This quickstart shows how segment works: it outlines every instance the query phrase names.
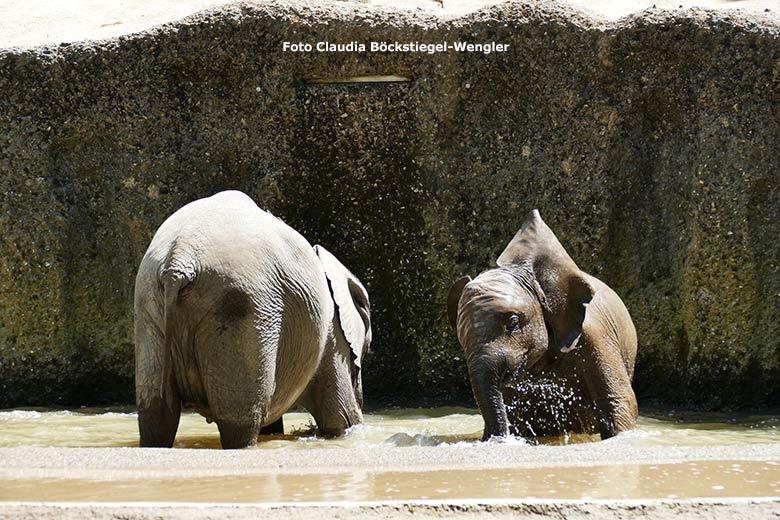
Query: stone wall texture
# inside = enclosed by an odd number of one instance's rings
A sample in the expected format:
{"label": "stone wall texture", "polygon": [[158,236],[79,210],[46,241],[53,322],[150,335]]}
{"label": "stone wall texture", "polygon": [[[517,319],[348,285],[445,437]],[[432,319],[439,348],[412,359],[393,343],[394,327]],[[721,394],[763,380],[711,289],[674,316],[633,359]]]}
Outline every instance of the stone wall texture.
{"label": "stone wall texture", "polygon": [[[469,398],[464,359],[445,317],[445,297],[454,278],[490,268],[529,210],[537,207],[580,267],[609,283],[625,299],[640,337],[635,388],[641,399],[709,408],[762,407],[780,404],[780,29],[779,19],[718,12],[649,10],[611,24],[554,4],[531,1],[491,7],[461,18],[441,19],[430,14],[367,9],[357,4],[233,4],[140,34],[105,41],[0,51],[0,405],[133,402],[132,292],[137,266],[157,226],[181,205],[224,189],[241,189],[315,243],[324,244],[365,282],[373,303],[374,343],[364,366],[367,400],[402,403],[423,398]],[[495,41],[511,45],[506,53],[283,53],[282,41],[397,41]],[[306,78],[375,75],[407,75],[406,83],[311,85]]]}

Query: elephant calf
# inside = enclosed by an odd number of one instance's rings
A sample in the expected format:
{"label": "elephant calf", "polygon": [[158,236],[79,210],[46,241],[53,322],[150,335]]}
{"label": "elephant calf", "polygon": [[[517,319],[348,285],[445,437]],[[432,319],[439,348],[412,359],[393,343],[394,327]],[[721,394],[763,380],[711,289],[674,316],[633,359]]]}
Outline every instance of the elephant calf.
{"label": "elephant calf", "polygon": [[361,361],[371,341],[369,298],[361,282],[324,248],[310,245],[301,235],[272,215],[260,209],[246,194],[229,190],[188,204],[173,214],[159,228],[141,262],[135,285],[135,331],[136,395],[141,446],[171,447],[176,434],[182,405],[191,406],[218,426],[223,449],[254,445],[262,427],[279,430],[282,414],[297,402],[309,410],[323,435],[339,435],[352,425],[362,423],[362,388]]}
{"label": "elephant calf", "polygon": [[535,209],[497,260],[498,268],[487,270],[474,279],[466,276],[455,282],[448,296],[449,319],[465,352],[472,388],[485,423],[483,440],[511,433],[528,437],[561,435],[569,432],[598,433],[605,439],[634,427],[638,413],[636,399],[631,386],[637,347],[636,331],[628,312],[618,295],[603,282],[579,269]]}

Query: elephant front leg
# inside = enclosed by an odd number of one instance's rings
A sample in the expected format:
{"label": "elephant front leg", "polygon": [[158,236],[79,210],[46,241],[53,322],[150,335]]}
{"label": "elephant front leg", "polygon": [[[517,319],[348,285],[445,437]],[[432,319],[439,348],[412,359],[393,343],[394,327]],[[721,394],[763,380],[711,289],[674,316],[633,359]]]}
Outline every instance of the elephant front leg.
{"label": "elephant front leg", "polygon": [[637,411],[636,401],[630,383],[610,385],[608,379],[603,377],[598,377],[589,381],[588,388],[593,404],[593,409],[597,423],[597,428],[603,440],[613,437],[621,432],[633,429],[636,423]]}
{"label": "elephant front leg", "polygon": [[633,429],[636,423],[638,412],[636,400],[629,377],[619,356],[612,353],[598,352],[589,361],[589,369],[581,376],[585,381],[586,391],[592,403],[596,421],[596,426],[603,440],[613,437],[621,432]]}
{"label": "elephant front leg", "polygon": [[636,405],[631,405],[629,399],[619,398],[614,398],[610,396],[595,401],[595,412],[598,423],[598,429],[602,440],[613,437],[619,433],[633,429],[636,422]]}
{"label": "elephant front leg", "polygon": [[165,398],[160,396],[156,396],[138,404],[138,419],[141,447],[172,447],[178,427],[181,413],[181,405],[178,396],[172,396],[170,409]]}

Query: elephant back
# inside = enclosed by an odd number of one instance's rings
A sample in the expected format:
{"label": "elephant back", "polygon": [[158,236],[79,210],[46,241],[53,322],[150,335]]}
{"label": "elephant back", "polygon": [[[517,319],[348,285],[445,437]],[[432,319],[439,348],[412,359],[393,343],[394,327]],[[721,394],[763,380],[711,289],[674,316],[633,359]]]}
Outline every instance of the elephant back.
{"label": "elephant back", "polygon": [[[225,391],[264,396],[264,416],[281,413],[290,407],[312,377],[322,356],[334,310],[326,279],[314,250],[305,238],[278,218],[260,208],[247,196],[239,192],[225,192],[185,205],[165,221],[156,234],[144,260],[147,272],[156,271],[159,281],[170,270],[191,270],[190,282],[179,293],[176,304],[178,346],[173,365],[184,394],[192,401],[214,407],[212,393]],[[232,382],[225,382],[223,374],[235,375],[235,390],[230,389]],[[225,415],[225,410],[211,410],[218,415]]]}

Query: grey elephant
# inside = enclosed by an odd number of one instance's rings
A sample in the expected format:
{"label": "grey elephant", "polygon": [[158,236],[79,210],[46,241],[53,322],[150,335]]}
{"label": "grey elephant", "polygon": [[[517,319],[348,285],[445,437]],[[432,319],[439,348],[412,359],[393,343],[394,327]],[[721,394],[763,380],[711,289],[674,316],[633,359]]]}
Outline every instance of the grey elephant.
{"label": "grey elephant", "polygon": [[475,279],[465,276],[454,283],[447,298],[449,319],[465,352],[472,389],[485,423],[483,440],[513,434],[528,437],[556,436],[571,433],[594,433],[605,439],[634,427],[638,412],[636,399],[631,386],[637,348],[637,337],[630,315],[618,295],[604,283],[580,270],[535,209],[497,260],[498,267],[481,273]]}
{"label": "grey elephant", "polygon": [[192,407],[218,426],[223,448],[239,448],[254,445],[261,430],[280,431],[282,414],[298,402],[312,414],[322,435],[340,435],[350,426],[362,423],[362,360],[371,340],[370,307],[366,288],[336,258],[321,246],[311,246],[301,235],[274,216],[259,208],[247,195],[237,191],[228,191],[190,203],[178,210],[160,226],[142,260],[135,283],[135,325],[136,395],[141,446],[171,447],[175,438],[182,405]]}

